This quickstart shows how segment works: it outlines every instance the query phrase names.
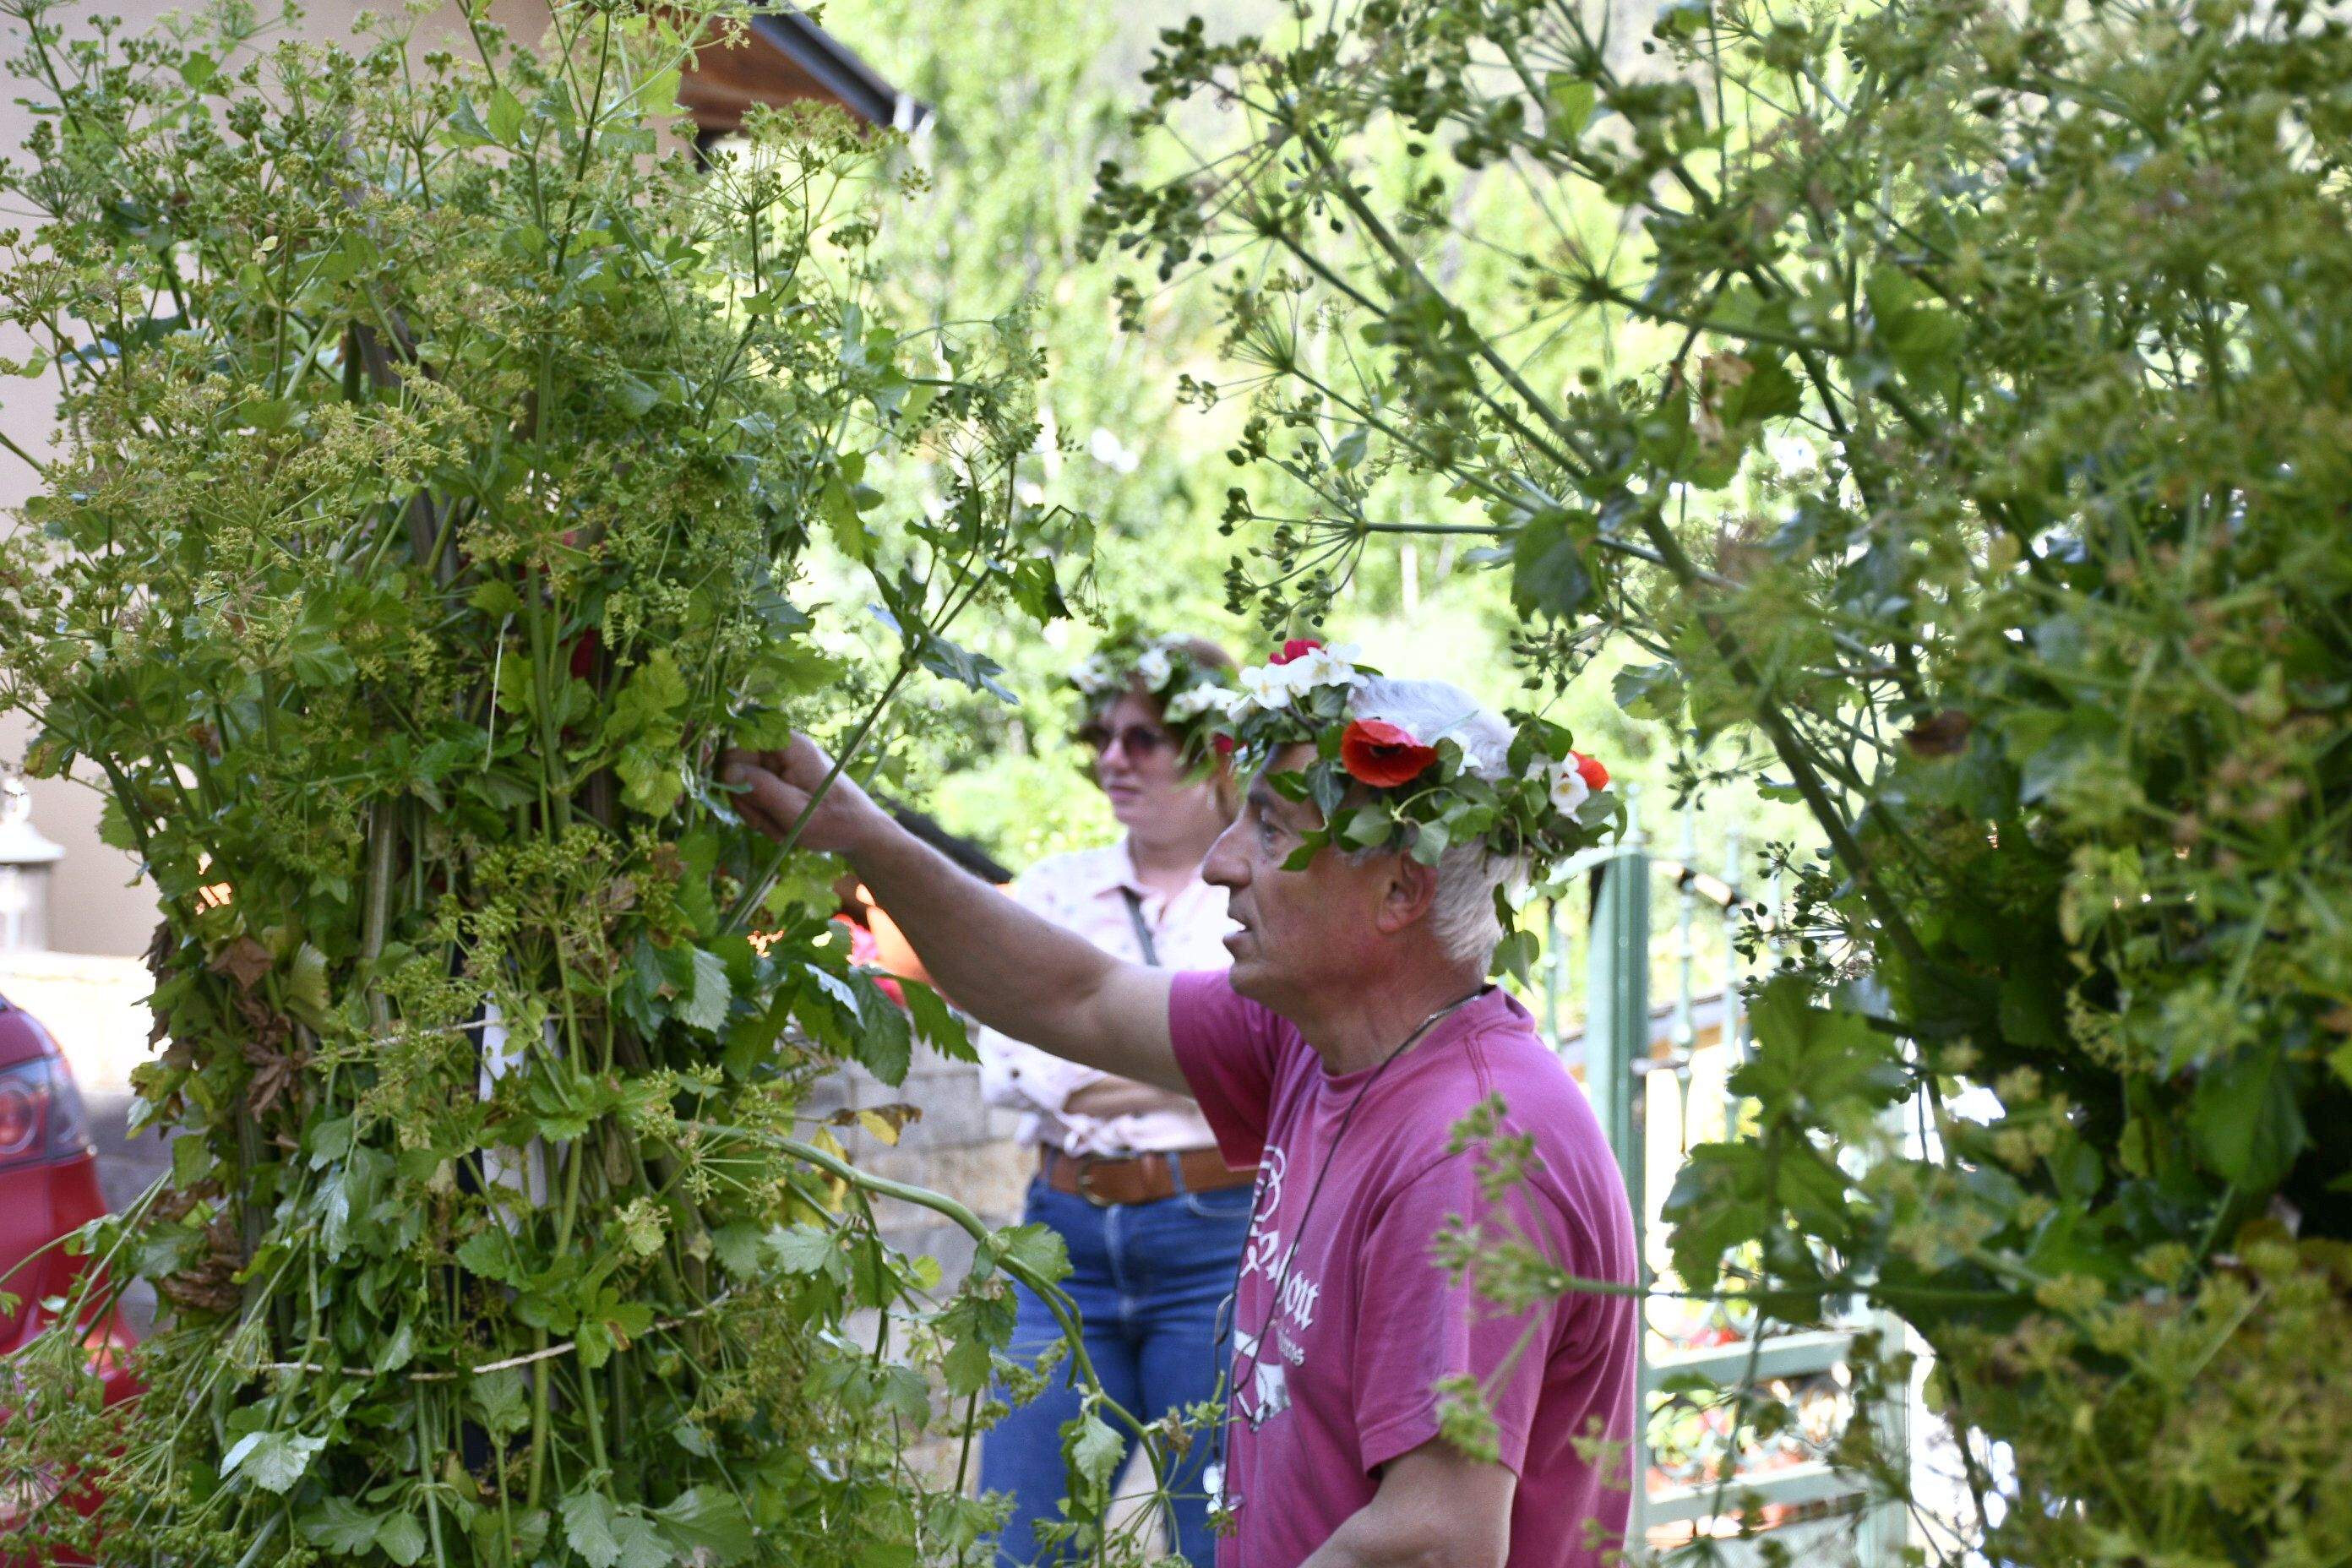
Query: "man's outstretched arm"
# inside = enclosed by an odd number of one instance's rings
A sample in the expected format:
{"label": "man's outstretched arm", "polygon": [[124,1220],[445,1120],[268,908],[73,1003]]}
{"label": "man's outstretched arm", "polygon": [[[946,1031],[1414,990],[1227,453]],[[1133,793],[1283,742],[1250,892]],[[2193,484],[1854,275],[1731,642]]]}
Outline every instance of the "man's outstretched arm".
{"label": "man's outstretched arm", "polygon": [[[900,929],[941,989],[985,1025],[1060,1056],[1116,1075],[1180,1091],[1186,1086],[1173,1054],[1168,1023],[1170,977],[1162,971],[1119,962],[1077,936],[1026,910],[906,831],[845,774],[827,790],[798,840],[799,847],[845,854],[867,889]],[[721,771],[724,781],[744,791],[738,806],[758,829],[780,840],[790,833],[832,766],[824,752],[804,735],[782,751],[728,752]]]}

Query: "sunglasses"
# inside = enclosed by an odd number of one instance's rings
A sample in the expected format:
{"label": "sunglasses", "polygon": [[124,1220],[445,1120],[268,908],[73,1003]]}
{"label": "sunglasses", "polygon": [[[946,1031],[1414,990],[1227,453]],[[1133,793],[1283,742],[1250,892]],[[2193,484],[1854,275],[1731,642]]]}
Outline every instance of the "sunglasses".
{"label": "sunglasses", "polygon": [[1108,752],[1115,741],[1129,757],[1137,760],[1148,758],[1175,744],[1174,739],[1164,730],[1139,723],[1114,730],[1101,724],[1089,724],[1077,731],[1079,742],[1098,754]]}

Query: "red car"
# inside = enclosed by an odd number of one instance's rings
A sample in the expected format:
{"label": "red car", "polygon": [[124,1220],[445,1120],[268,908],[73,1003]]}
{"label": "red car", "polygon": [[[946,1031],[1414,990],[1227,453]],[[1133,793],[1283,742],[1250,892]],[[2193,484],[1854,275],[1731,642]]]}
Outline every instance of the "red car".
{"label": "red car", "polygon": [[[29,1015],[0,997],[0,1274],[14,1270],[0,1288],[17,1303],[0,1316],[0,1357],[16,1352],[54,1319],[39,1304],[67,1294],[89,1260],[47,1244],[106,1213],[88,1115],[65,1058],[49,1033]],[[0,1553],[19,1546],[16,1532],[63,1490],[57,1477],[0,1476]],[[119,1352],[133,1341],[119,1313],[110,1313],[87,1334],[93,1373],[102,1378],[109,1405],[136,1393],[139,1387]],[[81,1563],[84,1558],[59,1555],[0,1555],[0,1568]],[[63,1503],[87,1513],[98,1500],[85,1489],[66,1495]]]}

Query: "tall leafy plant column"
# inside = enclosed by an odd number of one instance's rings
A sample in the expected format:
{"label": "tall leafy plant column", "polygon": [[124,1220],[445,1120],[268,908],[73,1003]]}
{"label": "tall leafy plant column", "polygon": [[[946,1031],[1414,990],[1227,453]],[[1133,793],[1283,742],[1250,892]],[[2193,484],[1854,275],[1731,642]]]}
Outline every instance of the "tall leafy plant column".
{"label": "tall leafy plant column", "polygon": [[[177,1131],[171,1177],[120,1222],[79,1237],[104,1264],[62,1316],[68,1330],[141,1275],[160,1288],[164,1326],[137,1355],[144,1398],[99,1413],[72,1331],[18,1359],[8,1462],[104,1494],[92,1525],[54,1505],[22,1533],[89,1542],[111,1563],[901,1563],[974,1553],[988,1510],[908,1471],[902,1448],[935,1415],[968,1439],[1012,1325],[1009,1274],[1052,1290],[1058,1245],[1029,1232],[989,1236],[953,1203],[866,1177],[794,1106],[812,1077],[847,1058],[896,1082],[918,1037],[965,1049],[938,998],[909,986],[912,1026],[830,934],[831,890],[747,832],[711,771],[726,742],[780,743],[790,725],[842,731],[845,763],[871,753],[910,679],[987,679],[948,629],[977,606],[1058,604],[1013,493],[1036,369],[1016,324],[903,334],[869,312],[866,251],[887,200],[889,144],[824,115],[755,117],[747,148],[706,172],[657,140],[693,49],[727,47],[728,18],[707,5],[560,6],[544,58],[510,47],[475,5],[463,51],[434,52],[392,30],[348,50],[270,41],[246,5],[222,5],[153,37],[68,36],[47,0],[10,6],[39,128],[1,184],[37,226],[7,235],[0,308],[40,346],[19,374],[56,378],[63,430],[0,565],[0,692],[40,720],[32,766],[102,776],[111,838],[137,853],[160,894],[154,1011],[170,1049],[139,1075],[139,1119]],[[864,605],[803,603],[794,564],[821,533],[861,563],[900,651],[877,669],[825,650]],[[935,1268],[887,1252],[866,1207],[877,1192],[940,1208],[982,1237],[972,1284],[939,1301]],[[1095,1404],[1069,1435],[1085,1500],[1107,1485],[1115,1410]],[[929,473],[929,509],[886,518],[866,475],[885,463]]]}
{"label": "tall leafy plant column", "polygon": [[[1669,4],[1653,13],[1542,1],[1365,0],[1273,40],[1219,41],[1197,22],[1163,37],[1150,115],[1213,94],[1243,120],[1243,151],[1169,184],[1104,171],[1097,235],[1173,274],[1207,264],[1229,290],[1235,354],[1268,379],[1237,460],[1276,462],[1322,497],[1309,516],[1267,520],[1236,489],[1234,592],[1276,616],[1315,614],[1350,558],[1386,532],[1479,533],[1526,613],[1531,682],[1573,680],[1596,642],[1632,638],[1654,658],[1619,681],[1626,706],[1692,734],[1678,785],[1740,767],[1810,809],[1824,858],[1801,860],[1791,967],[1759,994],[1740,1136],[1697,1151],[1670,1202],[1683,1283],[1801,1323],[1855,1294],[1900,1313],[1937,1352],[1930,1394],[1963,1436],[1962,1505],[1927,1537],[1942,1555],[2032,1563],[2322,1561],[2352,1541],[2342,1425],[2352,1402],[2352,1163],[2336,1129],[2352,1108],[2352,865],[2349,861],[2352,557],[2341,525],[2352,422],[2352,222],[2345,169],[2352,44],[2338,16],[2300,4]],[[1392,475],[1452,478],[1454,510],[1394,515]],[[1909,1472],[1856,1422],[1839,1454],[1899,1494]],[[1894,1356],[1864,1392],[1903,1397]],[[1741,1420],[1789,1418],[1751,1395]]]}

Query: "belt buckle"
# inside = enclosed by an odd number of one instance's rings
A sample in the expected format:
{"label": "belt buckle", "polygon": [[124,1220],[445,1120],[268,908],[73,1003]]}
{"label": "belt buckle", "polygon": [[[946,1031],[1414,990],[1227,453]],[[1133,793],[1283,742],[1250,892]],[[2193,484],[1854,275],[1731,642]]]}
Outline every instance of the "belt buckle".
{"label": "belt buckle", "polygon": [[1092,1188],[1091,1176],[1098,1157],[1091,1153],[1076,1156],[1074,1182],[1077,1194],[1090,1205],[1099,1209],[1107,1209],[1115,1205],[1112,1201],[1097,1194]]}

